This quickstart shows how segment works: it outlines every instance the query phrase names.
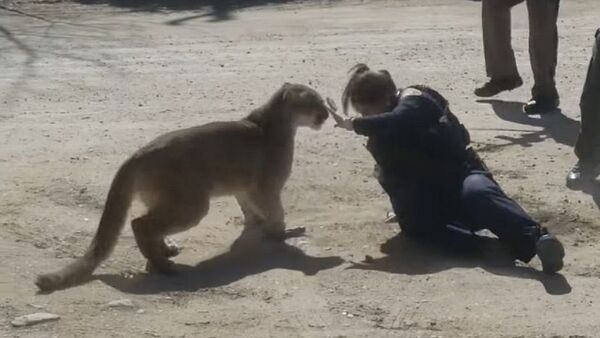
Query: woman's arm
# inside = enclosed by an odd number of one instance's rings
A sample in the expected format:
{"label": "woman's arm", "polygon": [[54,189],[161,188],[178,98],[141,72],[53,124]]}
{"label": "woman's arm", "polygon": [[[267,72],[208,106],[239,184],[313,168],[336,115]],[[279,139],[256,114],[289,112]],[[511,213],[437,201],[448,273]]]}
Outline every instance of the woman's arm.
{"label": "woman's arm", "polygon": [[421,96],[414,95],[403,98],[395,109],[391,112],[365,117],[360,117],[352,120],[352,127],[355,132],[361,135],[368,136],[382,136],[393,133],[402,134],[406,134],[416,130],[423,130],[428,128],[435,124],[441,116],[440,110],[426,98]]}

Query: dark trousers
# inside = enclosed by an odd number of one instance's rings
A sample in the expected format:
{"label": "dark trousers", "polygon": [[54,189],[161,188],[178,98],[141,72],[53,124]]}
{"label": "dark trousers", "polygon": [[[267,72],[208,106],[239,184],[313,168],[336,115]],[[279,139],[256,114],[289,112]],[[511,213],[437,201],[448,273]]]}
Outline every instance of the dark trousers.
{"label": "dark trousers", "polygon": [[587,161],[600,163],[600,28],[595,34],[595,40],[592,57],[590,61],[583,91],[580,101],[581,119],[581,126],[580,133],[575,148],[575,153],[581,161]]}
{"label": "dark trousers", "polygon": [[432,186],[422,185],[410,192],[400,188],[388,186],[383,186],[390,198],[403,233],[420,238],[434,238],[439,235],[450,236],[448,225],[457,225],[461,228],[467,228],[472,231],[487,229],[496,235],[506,245],[511,249],[515,257],[525,262],[529,261],[536,253],[536,242],[540,235],[540,226],[513,200],[508,197],[494,180],[486,172],[472,172],[457,186],[450,188],[441,188],[437,184]]}
{"label": "dark trousers", "polygon": [[[557,62],[558,36],[557,27],[557,21],[559,9],[559,0],[526,0],[529,18],[529,51],[531,64],[535,82],[532,92],[534,98],[546,98],[553,99],[558,97],[554,79]],[[511,45],[511,8],[525,0],[482,0],[482,15],[484,50],[487,75],[493,80],[500,80],[513,79],[519,77],[513,49]]]}

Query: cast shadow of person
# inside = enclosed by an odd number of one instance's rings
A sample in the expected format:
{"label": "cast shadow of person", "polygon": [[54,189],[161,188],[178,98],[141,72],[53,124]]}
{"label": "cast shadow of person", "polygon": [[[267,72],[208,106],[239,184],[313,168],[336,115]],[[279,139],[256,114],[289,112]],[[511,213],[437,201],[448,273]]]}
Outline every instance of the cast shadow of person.
{"label": "cast shadow of person", "polygon": [[498,239],[484,236],[467,235],[469,239],[460,240],[460,244],[440,241],[433,242],[414,239],[400,233],[381,245],[381,251],[387,255],[380,258],[370,258],[360,263],[353,263],[348,269],[374,270],[398,274],[414,275],[431,274],[455,268],[481,268],[488,272],[496,275],[536,280],[542,283],[547,293],[553,295],[563,295],[571,292],[571,287],[565,277],[560,274],[546,274],[527,266],[516,265],[514,260]]}
{"label": "cast shadow of person", "polygon": [[[145,273],[141,273],[126,277],[116,274],[97,275],[97,279],[125,293],[138,294],[152,294],[169,291],[185,291],[192,292],[200,289],[224,286],[249,276],[257,274],[274,269],[283,269],[300,271],[307,275],[314,275],[323,270],[330,269],[342,264],[344,260],[338,256],[318,257],[309,256],[300,249],[282,241],[265,239],[263,234],[255,228],[247,227],[226,252],[192,266],[181,264],[175,264],[175,273],[171,275],[164,275]],[[297,233],[291,233],[288,238],[301,236]]]}
{"label": "cast shadow of person", "polygon": [[572,147],[575,143],[580,126],[579,122],[564,115],[560,109],[555,112],[538,116],[529,116],[522,112],[523,102],[505,101],[494,99],[487,99],[485,100],[477,100],[478,103],[483,103],[490,104],[496,115],[502,120],[534,127],[539,127],[543,128],[542,130],[530,131],[525,131],[517,137],[501,135],[495,137],[510,142],[502,146],[506,146],[516,144],[525,147],[530,147],[532,144],[544,141],[547,138],[551,138],[557,143]]}
{"label": "cast shadow of person", "polygon": [[[524,147],[528,147],[535,143],[540,142],[549,137],[553,139],[558,143],[571,147],[575,144],[580,128],[580,122],[572,119],[564,115],[560,110],[554,113],[542,115],[538,118],[530,117],[522,112],[523,103],[512,101],[504,101],[492,99],[480,100],[476,102],[490,104],[497,116],[503,120],[521,124],[544,128],[539,131],[525,132],[518,137],[513,137],[502,135],[496,136],[496,138],[508,141],[506,144],[491,146],[495,148],[516,144]],[[587,184],[579,190],[591,196],[597,207],[600,208],[600,182],[595,181]]]}
{"label": "cast shadow of person", "polygon": [[159,13],[167,11],[201,11],[201,14],[190,14],[186,13],[183,17],[165,22],[169,25],[180,25],[192,20],[208,17],[212,22],[231,20],[235,18],[233,14],[236,10],[255,7],[260,7],[275,4],[285,4],[295,0],[75,0],[83,5],[107,5],[113,7],[125,9],[135,12],[154,12]]}

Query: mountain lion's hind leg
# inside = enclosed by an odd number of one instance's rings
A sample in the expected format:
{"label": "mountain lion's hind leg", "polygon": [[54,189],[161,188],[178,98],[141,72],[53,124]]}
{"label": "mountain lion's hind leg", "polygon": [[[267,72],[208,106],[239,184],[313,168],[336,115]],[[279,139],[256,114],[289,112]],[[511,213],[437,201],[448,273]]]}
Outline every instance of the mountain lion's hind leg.
{"label": "mountain lion's hind leg", "polygon": [[139,249],[148,261],[147,270],[165,273],[173,272],[172,267],[172,262],[168,259],[177,253],[177,247],[165,244],[165,236],[184,231],[194,226],[208,213],[209,205],[209,201],[208,197],[198,200],[198,198],[183,198],[164,198],[145,215],[132,221],[132,227]]}

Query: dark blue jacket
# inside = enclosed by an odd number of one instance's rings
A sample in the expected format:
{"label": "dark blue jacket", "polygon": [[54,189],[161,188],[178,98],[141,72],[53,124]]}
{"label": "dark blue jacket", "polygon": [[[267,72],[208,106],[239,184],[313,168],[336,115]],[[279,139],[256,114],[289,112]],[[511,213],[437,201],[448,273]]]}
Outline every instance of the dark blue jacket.
{"label": "dark blue jacket", "polygon": [[380,181],[384,187],[401,185],[421,186],[425,183],[429,185],[442,185],[455,184],[465,176],[467,171],[466,158],[466,148],[469,142],[468,134],[458,120],[447,108],[447,103],[440,94],[426,87],[416,87],[423,91],[431,91],[432,95],[424,96],[411,95],[398,100],[396,105],[391,112],[366,117],[356,118],[353,123],[355,132],[369,138],[367,147],[381,169]]}

